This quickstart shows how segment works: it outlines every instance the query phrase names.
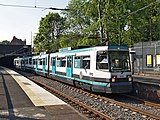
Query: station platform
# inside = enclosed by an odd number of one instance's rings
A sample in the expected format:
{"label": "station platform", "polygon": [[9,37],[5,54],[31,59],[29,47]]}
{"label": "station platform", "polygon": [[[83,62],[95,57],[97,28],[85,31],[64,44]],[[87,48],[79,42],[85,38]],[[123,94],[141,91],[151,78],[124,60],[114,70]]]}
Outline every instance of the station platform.
{"label": "station platform", "polygon": [[38,120],[36,119],[45,120],[76,120],[87,120],[87,118],[81,114],[79,113],[69,105],[55,96],[39,86],[25,77],[10,69],[2,67],[0,67],[0,119],[3,120]]}
{"label": "station platform", "polygon": [[142,73],[144,74],[136,74],[132,75],[133,79],[133,82],[139,82],[153,85],[159,85],[160,87],[160,75],[150,74]]}

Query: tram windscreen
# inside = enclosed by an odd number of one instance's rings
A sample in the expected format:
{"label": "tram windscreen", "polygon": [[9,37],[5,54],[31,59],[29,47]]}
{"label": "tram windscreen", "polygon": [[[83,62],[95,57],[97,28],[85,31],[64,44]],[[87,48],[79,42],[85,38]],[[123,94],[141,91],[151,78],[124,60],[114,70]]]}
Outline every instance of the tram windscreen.
{"label": "tram windscreen", "polygon": [[109,70],[108,61],[108,55],[107,51],[98,51],[97,54],[96,64],[96,68],[97,70],[101,70],[106,71],[107,70],[108,71]]}
{"label": "tram windscreen", "polygon": [[130,64],[129,56],[129,52],[127,51],[109,51],[108,55],[109,53],[109,58],[110,68],[111,72],[127,72],[131,71]]}

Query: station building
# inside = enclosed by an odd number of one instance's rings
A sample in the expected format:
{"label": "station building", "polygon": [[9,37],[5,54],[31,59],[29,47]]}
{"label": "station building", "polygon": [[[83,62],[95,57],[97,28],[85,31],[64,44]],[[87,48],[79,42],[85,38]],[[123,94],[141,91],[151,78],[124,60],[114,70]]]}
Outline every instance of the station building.
{"label": "station building", "polygon": [[11,41],[11,43],[6,45],[0,44],[0,66],[9,67],[7,68],[12,68],[13,66],[13,59],[19,56],[24,56],[33,54],[31,52],[31,45],[26,45],[26,40],[22,41],[23,40],[16,38],[15,35]]}

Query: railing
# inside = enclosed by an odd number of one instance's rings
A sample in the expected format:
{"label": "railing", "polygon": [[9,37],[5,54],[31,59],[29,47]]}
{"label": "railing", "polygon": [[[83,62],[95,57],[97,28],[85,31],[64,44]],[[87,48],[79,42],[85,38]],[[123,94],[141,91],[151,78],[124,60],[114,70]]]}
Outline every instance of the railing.
{"label": "railing", "polygon": [[160,66],[156,66],[158,67],[150,67],[152,68],[147,67],[143,67],[143,69],[138,67],[135,67],[134,69],[134,73],[145,73],[156,74],[160,74]]}

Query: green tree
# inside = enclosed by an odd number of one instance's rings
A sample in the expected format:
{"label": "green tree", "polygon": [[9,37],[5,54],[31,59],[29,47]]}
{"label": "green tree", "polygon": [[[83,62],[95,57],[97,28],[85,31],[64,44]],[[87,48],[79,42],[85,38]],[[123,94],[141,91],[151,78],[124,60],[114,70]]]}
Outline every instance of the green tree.
{"label": "green tree", "polygon": [[0,44],[4,44],[5,45],[10,44],[10,41],[6,40],[2,40],[4,41],[0,42]]}
{"label": "green tree", "polygon": [[160,4],[155,0],[145,0],[137,1],[133,0],[129,1],[123,0],[116,0],[110,1],[108,0],[107,4],[105,4],[105,13],[102,17],[102,19],[104,23],[104,29],[105,29],[109,32],[110,40],[110,44],[113,45],[127,45],[132,46],[134,43],[142,41],[156,40],[158,36],[159,31],[157,27],[159,26],[158,23],[159,17],[158,12],[159,14]]}
{"label": "green tree", "polygon": [[43,18],[41,18],[39,29],[39,31],[34,40],[35,50],[36,52],[40,52],[44,51],[49,52],[53,51],[53,52],[57,50],[59,47],[60,49],[59,39],[62,34],[64,30],[65,26],[64,27],[65,18],[61,17],[58,13],[50,13]]}
{"label": "green tree", "polygon": [[143,41],[151,41],[160,40],[160,3],[155,0],[140,0],[142,1],[134,0],[129,0],[131,1],[125,0],[71,0],[66,8],[70,10],[63,12],[63,17],[57,14],[50,13],[40,21],[39,33],[37,35],[35,41],[37,50],[41,50],[44,51],[48,49],[54,51],[60,48],[65,47],[88,46],[93,46],[99,44],[105,43],[107,39],[105,39],[105,33],[108,32],[109,44],[112,45],[126,45],[131,46],[135,43]]}
{"label": "green tree", "polygon": [[[97,19],[98,13],[97,15],[97,11],[95,11],[95,3],[94,5],[91,1],[85,0],[71,0],[68,5],[67,8],[71,10],[63,12],[64,16],[66,17],[66,21],[65,23],[67,27],[66,31],[65,29],[66,36],[63,37],[62,43],[63,42],[64,44],[64,42],[68,43],[68,45],[72,45],[69,42],[73,41],[72,42],[72,43],[74,46],[89,46],[94,45],[100,41],[96,39],[93,36],[97,35],[97,31],[98,31],[96,23],[94,23],[95,20],[93,19]],[[66,41],[65,42],[65,37],[66,37]],[[97,8],[97,5],[96,6]]]}
{"label": "green tree", "polygon": [[131,13],[128,18],[129,18],[128,21],[130,21],[130,26],[129,24],[130,29],[128,30],[130,34],[129,36],[130,36],[131,41],[134,41],[134,43],[144,41],[154,41],[159,39],[156,37],[160,36],[158,34],[160,31],[159,29],[158,31],[159,12],[160,5],[157,1],[153,0],[147,0],[149,1],[143,0],[141,1],[137,1],[139,2],[134,1],[130,2],[129,6]]}

